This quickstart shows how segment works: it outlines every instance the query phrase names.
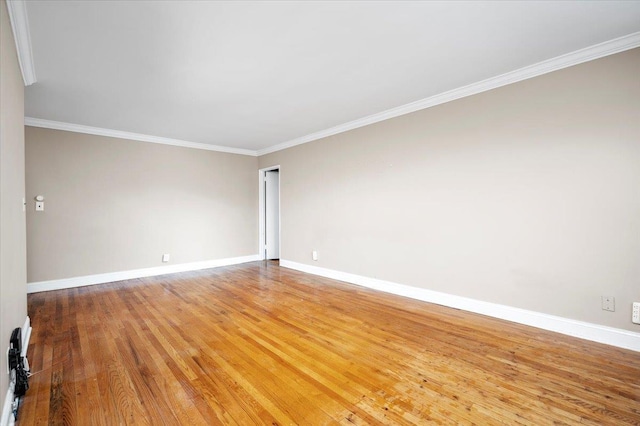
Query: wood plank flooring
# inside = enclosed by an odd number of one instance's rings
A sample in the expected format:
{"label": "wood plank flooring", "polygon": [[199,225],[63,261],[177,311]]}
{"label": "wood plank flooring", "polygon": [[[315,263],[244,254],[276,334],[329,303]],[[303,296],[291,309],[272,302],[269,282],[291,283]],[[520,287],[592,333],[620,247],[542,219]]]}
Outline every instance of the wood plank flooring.
{"label": "wood plank flooring", "polygon": [[458,424],[617,424],[640,424],[640,354],[461,311],[378,292],[282,268],[275,263],[257,262],[236,266],[29,295],[29,313],[34,327],[28,354],[34,374],[20,410],[18,425],[193,425]]}

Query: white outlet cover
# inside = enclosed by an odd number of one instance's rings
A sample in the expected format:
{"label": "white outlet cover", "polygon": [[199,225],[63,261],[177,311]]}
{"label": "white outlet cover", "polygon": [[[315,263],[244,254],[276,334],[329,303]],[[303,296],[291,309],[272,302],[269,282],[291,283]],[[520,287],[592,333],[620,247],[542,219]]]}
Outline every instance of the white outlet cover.
{"label": "white outlet cover", "polygon": [[636,324],[640,324],[640,302],[633,302],[632,315],[632,322]]}
{"label": "white outlet cover", "polygon": [[602,296],[602,309],[608,311],[615,312],[615,298],[611,296]]}
{"label": "white outlet cover", "polygon": [[162,262],[169,262],[170,258],[170,254],[163,254],[162,258]]}

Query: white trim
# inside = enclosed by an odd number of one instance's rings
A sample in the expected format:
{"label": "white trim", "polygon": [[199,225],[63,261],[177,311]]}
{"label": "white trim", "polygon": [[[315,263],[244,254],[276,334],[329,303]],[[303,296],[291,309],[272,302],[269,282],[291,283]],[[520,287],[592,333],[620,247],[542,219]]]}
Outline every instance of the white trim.
{"label": "white trim", "polygon": [[28,18],[26,7],[27,1],[20,1],[8,0],[6,3],[15,41],[18,59],[22,74],[25,87],[37,82],[35,73],[29,27]]}
{"label": "white trim", "polygon": [[240,257],[228,258],[197,262],[132,270],[92,275],[61,279],[28,283],[27,286],[27,293],[31,293],[54,290],[78,287],[112,282],[167,274],[205,269],[238,264],[260,260],[258,255],[249,255]]}
{"label": "white trim", "polygon": [[352,121],[321,131],[304,136],[257,151],[258,156],[264,155],[365,126],[449,102],[458,99],[484,92],[582,63],[635,48],[640,46],[640,31],[628,35],[598,44],[493,77],[391,109]]}
{"label": "white trim", "polygon": [[350,283],[381,291],[411,298],[506,320],[567,335],[640,352],[640,333],[565,318],[527,310],[429,290],[324,268],[299,263],[280,259],[280,266],[304,272]]}
{"label": "white trim", "polygon": [[25,117],[24,124],[28,126],[59,130],[117,138],[183,147],[213,151],[252,156],[257,156],[256,152],[252,150],[220,146],[203,143],[198,143],[136,133],[88,126],[29,117]]}
{"label": "white trim", "polygon": [[[25,116],[25,125],[46,128],[134,140],[207,150],[253,156],[261,156],[379,122],[487,91],[600,58],[635,48],[640,46],[640,31],[588,47],[509,72],[397,107],[284,142],[259,150],[253,150],[212,145],[204,143],[198,143],[128,132],[35,118]],[[10,0],[6,2],[19,4],[24,2]]]}
{"label": "white trim", "polygon": [[[2,413],[0,417],[0,426],[12,426],[15,424],[15,420],[12,414],[12,407],[14,400],[14,386],[11,382],[4,400]],[[22,329],[22,347],[21,356],[26,357],[28,347],[32,330],[29,316],[27,316]]]}
{"label": "white trim", "polygon": [[[265,186],[264,184],[267,171],[276,170],[280,171],[280,164],[268,167],[259,169],[258,173],[259,191],[259,244],[258,251],[260,260],[265,260],[265,211],[266,206],[265,191]],[[279,195],[278,199],[279,205],[278,211],[279,215],[279,255],[282,250],[281,242],[282,244],[281,233],[281,205],[280,201],[281,195],[280,191],[281,177],[281,172],[278,179],[279,189]]]}
{"label": "white trim", "polygon": [[[253,150],[212,145],[204,143],[198,143],[128,132],[35,118],[25,116],[25,125],[46,128],[156,143],[214,151],[253,156],[261,156],[313,141],[428,108],[528,79],[634,48],[640,47],[640,31],[631,34],[588,47],[503,74],[384,111],[317,132],[274,145],[260,150]],[[8,0],[7,4],[11,3],[20,4],[24,2]]]}
{"label": "white trim", "polygon": [[12,382],[11,382],[5,398],[3,406],[2,414],[0,418],[0,426],[12,426],[15,424],[15,420],[12,414],[12,407],[14,399],[14,386]]}

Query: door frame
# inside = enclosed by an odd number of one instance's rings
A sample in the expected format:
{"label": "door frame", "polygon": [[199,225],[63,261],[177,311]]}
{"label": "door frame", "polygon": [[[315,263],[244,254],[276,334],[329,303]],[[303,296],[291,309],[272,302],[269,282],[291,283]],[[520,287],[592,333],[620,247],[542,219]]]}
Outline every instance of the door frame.
{"label": "door frame", "polygon": [[281,185],[281,175],[280,164],[268,167],[259,169],[258,177],[259,191],[259,241],[258,252],[260,260],[265,260],[265,223],[266,217],[265,210],[266,206],[265,189],[265,180],[266,172],[275,170],[279,170],[278,189],[278,235],[279,243],[278,258],[280,258],[282,249],[281,230],[281,191],[280,193]]}

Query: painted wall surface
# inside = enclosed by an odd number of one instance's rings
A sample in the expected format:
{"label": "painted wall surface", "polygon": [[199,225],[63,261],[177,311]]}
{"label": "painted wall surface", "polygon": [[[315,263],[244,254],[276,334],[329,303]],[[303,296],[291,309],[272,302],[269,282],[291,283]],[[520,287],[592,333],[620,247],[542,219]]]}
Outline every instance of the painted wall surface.
{"label": "painted wall surface", "polygon": [[[281,258],[287,260],[633,331],[640,331],[640,326],[631,323],[631,301],[640,301],[640,49],[635,49],[445,104],[260,157],[260,167],[281,165]],[[616,312],[601,310],[601,295],[615,296]],[[319,261],[311,261],[311,250],[319,251]]]}
{"label": "painted wall surface", "polygon": [[[171,265],[257,254],[258,240],[257,218],[258,196],[256,179],[257,161],[255,157],[193,149],[32,127],[26,127],[28,282],[34,282],[167,265],[161,262],[163,253],[170,253]],[[36,212],[34,197],[44,195],[45,212]]]}
{"label": "painted wall surface", "polygon": [[9,345],[10,336],[13,329],[23,325],[27,314],[26,277],[26,245],[25,216],[22,202],[25,191],[24,102],[24,87],[5,1],[0,2],[0,321],[0,397],[3,404],[8,387],[6,349]]}

